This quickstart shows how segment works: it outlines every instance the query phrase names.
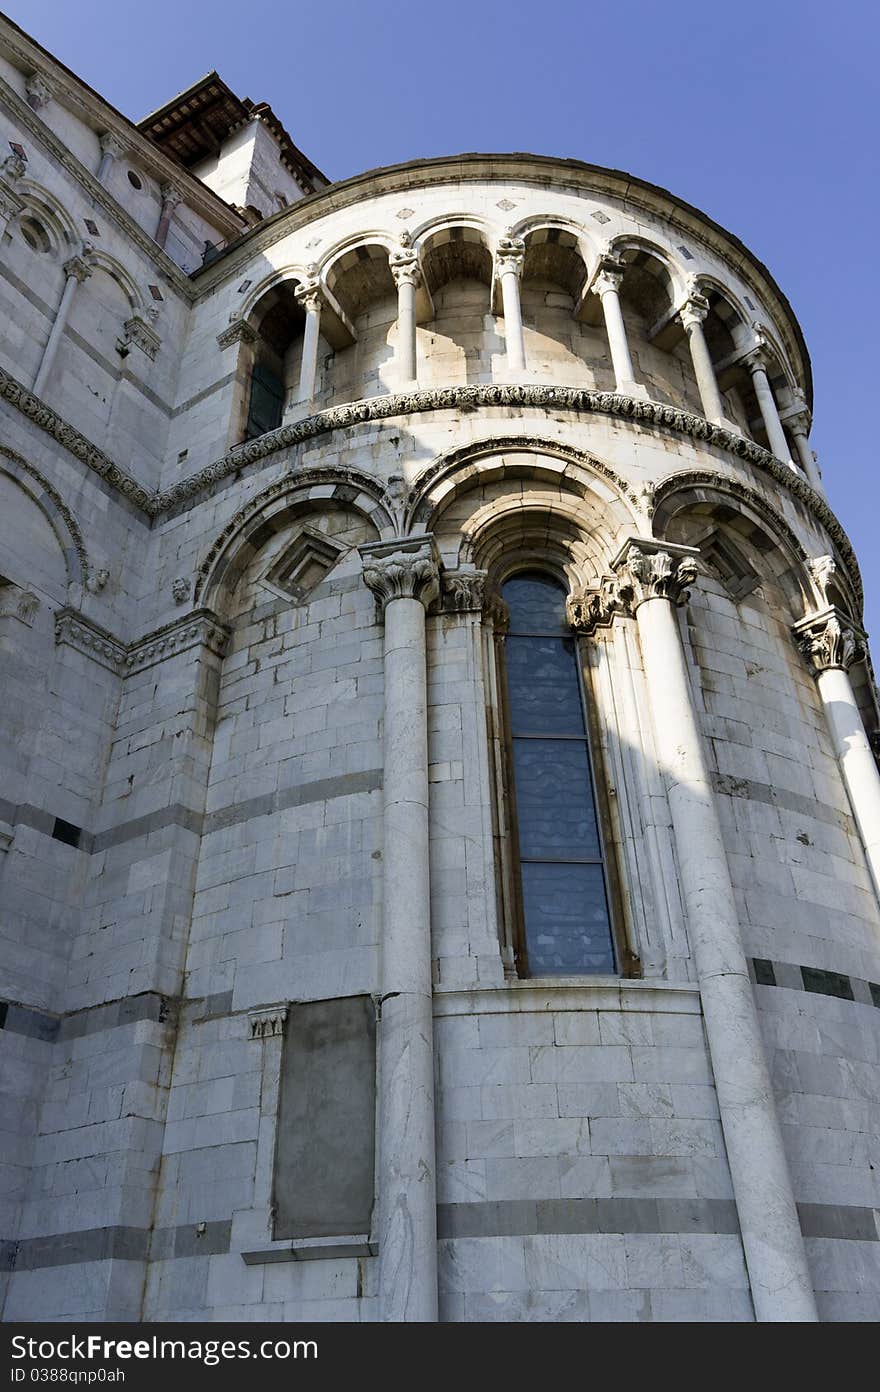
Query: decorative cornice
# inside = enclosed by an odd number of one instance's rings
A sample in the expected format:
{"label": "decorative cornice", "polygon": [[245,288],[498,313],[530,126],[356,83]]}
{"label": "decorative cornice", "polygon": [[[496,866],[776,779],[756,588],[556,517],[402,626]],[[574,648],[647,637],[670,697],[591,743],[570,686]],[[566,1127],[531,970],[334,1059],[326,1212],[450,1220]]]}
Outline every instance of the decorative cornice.
{"label": "decorative cornice", "polygon": [[248,1013],[249,1039],[261,1041],[267,1038],[283,1036],[289,1008],[287,1002],[276,1005],[253,1010]]}
{"label": "decorative cornice", "polygon": [[42,400],[29,391],[12,376],[0,368],[0,396],[18,409],[39,428],[45,432],[144,512],[149,513],[152,494],[140,484],[111,461],[105,454],[71,426]]}
{"label": "decorative cornice", "polygon": [[396,599],[409,598],[419,600],[426,609],[439,594],[439,567],[432,536],[414,538],[397,538],[386,542],[370,543],[359,548],[363,561],[363,579],[376,598],[377,604],[383,613],[388,604]]}
{"label": "decorative cornice", "polygon": [[55,645],[68,645],[118,675],[123,672],[127,651],[126,645],[111,633],[80,613],[68,608],[62,608],[55,614]]}
{"label": "decorative cornice", "polygon": [[815,675],[833,669],[848,671],[853,664],[866,656],[866,642],[864,632],[840,609],[832,605],[816,614],[807,616],[795,624],[792,629],[796,642]]}
{"label": "decorative cornice", "polygon": [[487,572],[483,570],[459,571],[442,571],[440,578],[440,610],[445,613],[463,613],[473,611],[481,612],[484,606]]}
{"label": "decorative cornice", "polygon": [[154,631],[128,645],[84,615],[69,608],[61,608],[55,615],[55,644],[67,644],[119,675],[128,676],[195,647],[203,647],[218,656],[223,656],[229,635],[229,627],[208,609],[197,610]]}
{"label": "decorative cornice", "polygon": [[688,586],[697,579],[696,559],[700,553],[695,548],[673,544],[651,538],[632,537],[627,539],[612,564],[617,580],[614,596],[621,611],[635,614],[639,606],[646,601],[659,598],[666,599],[679,606],[684,605],[689,599]]}
{"label": "decorative cornice", "polygon": [[194,611],[161,627],[130,645],[125,658],[126,673],[131,674],[197,647],[204,648],[219,657],[224,655],[231,629],[212,611],[206,608]]}
{"label": "decorative cornice", "polygon": [[189,501],[246,466],[320,436],[337,430],[422,412],[486,409],[494,407],[551,409],[619,417],[711,444],[767,473],[789,493],[799,499],[831,537],[852,580],[855,594],[862,595],[858,564],[851,543],[824,498],[792,470],[752,440],[687,411],[667,404],[586,388],[531,384],[493,384],[447,387],[377,397],[329,408],[237,446],[203,469],[167,489],[151,494],[4,370],[0,369],[0,397],[4,397],[152,518]]}

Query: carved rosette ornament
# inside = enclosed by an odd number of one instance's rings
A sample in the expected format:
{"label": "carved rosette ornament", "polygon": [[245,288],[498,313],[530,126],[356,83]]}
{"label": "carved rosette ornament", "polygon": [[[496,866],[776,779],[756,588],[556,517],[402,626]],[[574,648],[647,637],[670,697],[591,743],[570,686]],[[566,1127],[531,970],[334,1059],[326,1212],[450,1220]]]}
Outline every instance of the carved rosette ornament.
{"label": "carved rosette ornament", "polygon": [[815,675],[831,669],[849,670],[852,665],[866,656],[865,634],[837,606],[830,606],[826,609],[803,619],[793,626],[794,635],[800,649]]}
{"label": "carved rosette ornament", "polygon": [[696,549],[648,539],[634,538],[627,541],[612,566],[617,576],[615,598],[620,608],[633,614],[642,602],[657,598],[667,599],[679,607],[686,604],[690,596],[688,588],[697,578],[696,560],[698,553]]}
{"label": "carved rosette ornament", "polygon": [[362,548],[364,581],[375,597],[379,608],[383,614],[387,605],[394,600],[406,598],[418,600],[426,608],[438,597],[440,588],[439,569],[431,537],[412,539],[406,539],[370,545]]}
{"label": "carved rosette ornament", "polygon": [[525,253],[525,243],[523,239],[508,233],[499,239],[496,250],[496,270],[498,277],[510,273],[520,277],[523,269]]}

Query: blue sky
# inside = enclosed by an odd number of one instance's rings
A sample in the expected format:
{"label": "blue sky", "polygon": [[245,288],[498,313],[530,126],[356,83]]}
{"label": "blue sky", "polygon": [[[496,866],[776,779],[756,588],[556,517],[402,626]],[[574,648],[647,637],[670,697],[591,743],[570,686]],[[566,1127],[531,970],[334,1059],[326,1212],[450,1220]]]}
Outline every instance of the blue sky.
{"label": "blue sky", "polygon": [[876,76],[880,54],[880,7],[865,0],[841,0],[834,5],[807,0],[744,0],[726,7],[713,0],[630,0],[630,4],[552,0],[533,6],[454,0],[435,6],[389,0],[281,3],[270,0],[152,0],[148,7],[112,0],[5,0],[8,15],[131,118],[136,120],[215,67],[238,94],[270,102],[300,146],[331,179],[399,161],[465,151],[525,151],[571,157],[620,168],[667,187],[737,234],[767,264],[795,308],[812,355],[815,391],[813,444],[820,457],[830,502],[850,535],[862,566],[867,596],[867,625],[880,641],[880,551],[874,406],[878,312]]}

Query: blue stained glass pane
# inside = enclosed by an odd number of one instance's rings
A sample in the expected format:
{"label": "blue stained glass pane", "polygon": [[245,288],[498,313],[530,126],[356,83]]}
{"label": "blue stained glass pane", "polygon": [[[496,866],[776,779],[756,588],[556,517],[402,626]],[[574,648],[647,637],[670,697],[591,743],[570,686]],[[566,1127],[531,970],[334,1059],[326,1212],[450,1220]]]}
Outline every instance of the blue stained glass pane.
{"label": "blue stained glass pane", "polygon": [[539,574],[529,573],[514,576],[502,586],[502,596],[508,607],[510,620],[509,628],[511,632],[542,633],[557,635],[570,633],[565,614],[565,592],[562,586],[551,577]]}
{"label": "blue stained glass pane", "polygon": [[513,741],[516,802],[520,857],[525,858],[584,859],[600,856],[600,848],[586,743],[572,740],[517,739]]}
{"label": "blue stained glass pane", "polygon": [[580,973],[612,974],[616,971],[612,947],[610,924],[602,871],[599,865],[551,864],[524,863],[522,867],[523,901],[529,969],[532,976]]}
{"label": "blue stained glass pane", "polygon": [[505,648],[511,728],[512,734],[563,734],[583,736],[585,732],[581,697],[573,639],[507,636]]}

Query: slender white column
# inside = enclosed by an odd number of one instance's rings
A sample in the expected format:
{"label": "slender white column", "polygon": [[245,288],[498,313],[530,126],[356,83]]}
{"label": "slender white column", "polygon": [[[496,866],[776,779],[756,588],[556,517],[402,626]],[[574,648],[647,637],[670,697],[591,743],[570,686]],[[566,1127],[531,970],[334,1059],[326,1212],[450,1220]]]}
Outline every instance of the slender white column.
{"label": "slender white column", "polygon": [[107,131],[103,133],[99,138],[101,152],[101,159],[97,173],[98,182],[105,183],[115,160],[123,154],[125,148],[121,139],[115,133]]}
{"label": "slender white column", "polygon": [[62,297],[42,358],[34,383],[33,390],[36,395],[40,395],[44,389],[56,357],[77,289],[92,273],[92,267],[88,258],[90,248],[86,247],[81,255],[77,255],[69,259],[64,266],[66,280]]}
{"label": "slender white column", "polygon": [[619,292],[623,277],[623,269],[615,263],[603,263],[590,288],[592,292],[600,297],[617,391],[629,395],[646,395],[645,388],[635,382],[634,373],[619,296]]}
{"label": "slender white column", "polygon": [[692,295],[679,312],[679,317],[687,335],[693,365],[705,417],[714,422],[724,422],[724,410],[703,328],[703,323],[708,313],[710,303],[701,295]]}
{"label": "slender white column", "polygon": [[855,697],[849,675],[850,667],[865,656],[864,636],[839,608],[829,607],[800,621],[794,628],[799,644],[815,675],[842,773],[875,888],[880,898],[880,776]]}
{"label": "slender white column", "polygon": [[500,239],[496,250],[495,271],[500,283],[502,298],[507,366],[512,373],[519,373],[525,370],[525,355],[520,293],[520,286],[525,254],[525,245],[522,239],[508,233]]}
{"label": "slender white column", "polygon": [[815,1301],[740,931],[734,893],[690,687],[675,607],[687,599],[685,587],[695,577],[694,549],[631,538],[613,566],[619,576],[618,601],[635,612],[651,702],[656,745],[668,792],[681,887],[697,974],[731,1176],[756,1316],[760,1322],[816,1321]]}
{"label": "slender white column", "polygon": [[170,226],[174,211],[182,200],[182,193],[171,184],[166,184],[161,187],[162,205],[160,217],[155,236],[155,241],[161,249],[165,247]]}
{"label": "slender white column", "polygon": [[809,434],[811,423],[811,414],[802,393],[798,392],[796,396],[796,410],[791,414],[786,416],[785,422],[791,434],[803,470],[811,486],[820,492],[825,493],[818,467],[809,443]]}
{"label": "slender white column", "polygon": [[397,356],[398,382],[402,386],[411,386],[417,383],[416,305],[416,292],[421,282],[421,274],[417,254],[409,235],[406,231],[400,238],[400,245],[389,257],[389,266],[398,291]]}
{"label": "slender white column", "polygon": [[436,1166],[434,1119],[428,797],[425,609],[439,591],[438,570],[430,537],[363,546],[364,578],[384,611],[384,902],[381,953],[381,1014],[379,1022],[379,1116],[378,1213],[380,1318],[384,1321],[437,1321]]}
{"label": "slender white column", "polygon": [[317,280],[310,279],[299,284],[295,290],[295,296],[305,313],[305,320],[299,381],[297,399],[298,403],[308,403],[314,398],[316,385],[321,312],[319,286]]}
{"label": "slender white column", "polygon": [[751,374],[754,387],[771,452],[782,462],[791,463],[790,452],[780,419],[776,403],[767,372],[767,358],[761,348],[754,350],[747,355],[745,362]]}

